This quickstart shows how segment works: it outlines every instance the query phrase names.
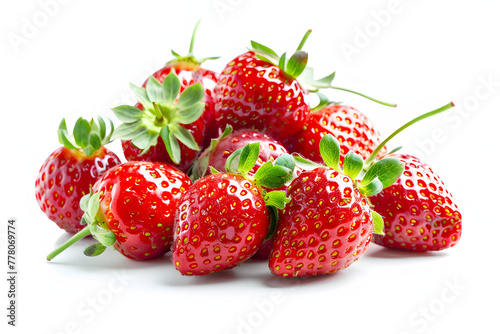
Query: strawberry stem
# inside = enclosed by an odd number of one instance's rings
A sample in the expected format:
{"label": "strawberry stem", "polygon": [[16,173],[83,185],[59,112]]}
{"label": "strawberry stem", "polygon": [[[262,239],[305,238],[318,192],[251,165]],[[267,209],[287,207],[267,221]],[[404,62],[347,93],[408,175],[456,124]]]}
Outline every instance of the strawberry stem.
{"label": "strawberry stem", "polygon": [[190,43],[189,51],[187,56],[190,57],[194,57],[193,51],[194,49],[195,38],[197,33],[197,30],[201,21],[201,18],[196,24],[194,29],[193,32],[192,37]]}
{"label": "strawberry stem", "polygon": [[301,51],[308,38],[312,32],[312,31],[310,28],[305,34],[300,43],[299,46],[298,46],[296,51]]}
{"label": "strawberry stem", "polygon": [[424,114],[408,122],[399,128],[395,131],[377,146],[377,147],[372,153],[369,158],[365,162],[365,168],[369,166],[371,162],[375,160],[377,155],[384,146],[394,137],[405,129],[418,122],[425,119],[443,112],[455,106],[454,102],[450,102],[450,103],[446,105],[434,110]]}
{"label": "strawberry stem", "polygon": [[384,102],[373,98],[358,92],[340,87],[332,86],[329,88],[345,91],[356,94],[363,97],[373,101],[380,104],[391,107],[395,107],[397,106],[396,104]]}
{"label": "strawberry stem", "polygon": [[72,237],[64,243],[51,252],[47,257],[47,260],[50,261],[62,252],[72,245],[78,241],[91,234],[90,229],[90,228],[87,224],[87,226]]}

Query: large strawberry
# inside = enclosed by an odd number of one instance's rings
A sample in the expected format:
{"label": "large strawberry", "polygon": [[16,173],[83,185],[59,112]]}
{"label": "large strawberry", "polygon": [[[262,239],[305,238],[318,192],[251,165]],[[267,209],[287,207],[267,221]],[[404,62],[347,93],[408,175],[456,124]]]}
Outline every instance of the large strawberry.
{"label": "large strawberry", "polygon": [[89,122],[81,118],[77,120],[72,135],[68,133],[65,120],[61,121],[58,131],[59,140],[64,146],[57,149],[47,158],[41,167],[35,183],[37,201],[42,211],[61,228],[70,233],[76,233],[84,227],[81,223],[83,212],[80,208],[79,203],[82,196],[90,192],[92,186],[108,169],[121,163],[119,158],[114,153],[103,146],[108,143],[113,132],[112,122],[110,134],[106,134],[106,125],[102,118],[98,117],[96,121],[92,120]]}
{"label": "large strawberry", "polygon": [[[282,208],[287,199],[284,191],[262,192],[262,186],[269,188],[277,188],[282,186],[292,174],[294,166],[291,156],[284,154],[274,162],[269,161],[261,166],[252,178],[248,174],[259,157],[259,143],[252,143],[237,151],[229,157],[226,165],[227,173],[215,173],[202,178],[194,183],[181,199],[176,216],[176,226],[173,253],[173,261],[176,268],[182,275],[204,275],[220,270],[232,268],[253,255],[268,234],[272,222],[277,216],[277,206]],[[238,169],[235,173],[231,169],[231,162],[239,156]]]}
{"label": "large strawberry", "polygon": [[100,255],[107,247],[112,245],[126,257],[136,260],[147,260],[164,255],[170,248],[173,237],[174,214],[180,198],[192,183],[185,174],[167,164],[147,162],[127,162],[109,170],[93,188],[93,193],[82,198],[81,206],[85,213],[83,219],[87,226],[72,238],[52,252],[46,259],[50,260],[72,244],[87,235],[91,234],[99,241],[85,250],[85,254],[91,256]]}
{"label": "large strawberry", "polygon": [[[179,146],[180,158],[175,156],[175,152],[171,153],[168,149],[175,150],[172,143],[160,136],[148,143],[149,149],[143,144],[138,143],[128,136],[122,136],[121,129],[117,132],[122,140],[122,145],[126,159],[130,161],[140,160],[145,161],[153,161],[173,163],[183,171],[187,171],[197,154],[196,146],[207,147],[211,139],[218,135],[218,127],[215,118],[213,89],[217,80],[217,73],[201,67],[202,62],[211,59],[215,59],[219,57],[197,58],[193,55],[194,42],[200,21],[198,21],[192,35],[189,51],[186,56],[182,56],[172,50],[175,59],[168,62],[164,67],[152,74],[141,86],[147,90],[148,82],[154,77],[154,84],[161,83],[172,73],[178,77],[180,83],[176,83],[170,89],[182,94],[186,88],[199,84],[204,92],[200,102],[204,107],[199,118],[193,118],[188,122],[177,122],[194,137],[194,143],[186,144],[178,138],[181,142]],[[149,100],[158,104],[163,115],[164,123],[168,123],[175,133],[176,121],[168,118],[164,109],[171,104],[161,96],[154,96],[148,95]],[[157,133],[155,126],[148,126],[148,121],[153,119],[146,116],[145,126],[150,132]],[[141,97],[137,96],[139,102],[135,107],[143,111],[144,107]],[[137,87],[133,86],[132,88],[136,94]],[[150,113],[156,113],[150,107]],[[146,110],[150,104],[146,102]],[[132,120],[124,120],[126,124]],[[194,95],[200,94],[198,90]],[[170,109],[176,108],[170,105]],[[157,123],[162,119],[158,118]],[[171,110],[169,114],[175,112]]]}
{"label": "large strawberry", "polygon": [[197,156],[203,141],[205,132],[204,123],[201,117],[205,107],[203,102],[204,90],[200,83],[189,86],[180,93],[181,87],[180,81],[174,72],[170,72],[161,83],[153,76],[148,80],[145,88],[131,85],[132,90],[140,102],[138,107],[124,105],[114,108],[113,111],[118,119],[123,122],[115,131],[115,136],[123,140],[123,147],[127,160],[137,161],[136,160],[160,162],[165,162],[173,164],[184,172],[188,170]]}
{"label": "large strawberry", "polygon": [[351,151],[345,157],[343,170],[340,166],[340,147],[338,141],[329,133],[321,139],[320,146],[321,154],[327,167],[321,166],[301,173],[289,186],[287,193],[291,200],[285,207],[279,221],[278,228],[273,240],[273,249],[269,262],[270,269],[274,274],[285,277],[294,276],[311,276],[333,273],[349,266],[364,253],[371,239],[373,232],[381,233],[383,223],[381,217],[371,209],[367,197],[375,194],[395,182],[403,170],[403,165],[399,160],[391,158],[383,159],[372,165],[366,172],[361,181],[355,181],[363,167],[363,159],[357,154]]}
{"label": "large strawberry", "polygon": [[[252,49],[229,62],[221,73],[215,88],[216,100],[215,106],[220,126],[224,127],[229,124],[236,130],[243,129],[253,129],[261,131],[278,140],[284,139],[300,130],[302,125],[310,111],[306,98],[308,92],[297,80],[307,66],[308,54],[301,50],[311,31],[308,31],[296,51],[290,59],[286,60],[286,53],[280,57],[272,49],[252,41]],[[315,87],[329,87],[333,76],[329,77],[320,81],[314,82]]]}
{"label": "large strawberry", "polygon": [[[353,107],[336,104],[330,104],[320,109],[312,111],[305,122],[301,130],[283,142],[290,152],[296,152],[308,159],[320,163],[323,161],[319,151],[319,144],[323,136],[327,134],[331,134],[339,141],[341,149],[341,165],[345,156],[350,150],[361,155],[363,159],[367,159],[381,140],[381,135],[374,127],[371,121],[362,113]],[[381,153],[385,153],[384,149]]]}
{"label": "large strawberry", "polygon": [[405,170],[396,183],[370,198],[375,210],[384,217],[384,229],[385,235],[375,235],[372,241],[386,247],[417,251],[433,251],[442,250],[456,245],[460,239],[462,231],[462,216],[450,193],[446,188],[440,177],[433,171],[431,167],[413,156],[403,154],[391,155],[405,164]]}

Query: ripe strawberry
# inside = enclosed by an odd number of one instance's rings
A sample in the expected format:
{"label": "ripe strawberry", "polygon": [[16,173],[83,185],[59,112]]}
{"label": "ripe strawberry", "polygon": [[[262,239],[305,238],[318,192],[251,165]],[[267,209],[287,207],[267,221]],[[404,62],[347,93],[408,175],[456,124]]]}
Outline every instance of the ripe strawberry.
{"label": "ripe strawberry", "polygon": [[90,192],[92,186],[108,169],[121,163],[119,158],[111,151],[102,146],[109,143],[113,129],[113,125],[110,133],[106,135],[106,126],[102,118],[98,117],[98,121],[89,122],[81,118],[76,122],[72,137],[67,131],[65,119],[61,121],[58,132],[59,140],[64,146],[54,151],[45,161],[41,167],[35,183],[37,201],[42,211],[61,228],[70,233],[76,233],[84,227],[81,223],[83,212],[78,204],[82,196]]}
{"label": "ripe strawberry", "polygon": [[298,178],[294,179],[288,189],[287,194],[291,200],[285,207],[279,220],[278,228],[273,240],[273,249],[269,262],[270,269],[274,274],[285,277],[292,276],[312,276],[332,273],[348,267],[364,253],[371,239],[373,232],[380,233],[383,223],[379,215],[371,210],[367,198],[395,182],[403,170],[403,165],[399,160],[391,158],[382,159],[370,167],[360,182],[355,180],[363,168],[363,160],[358,154],[351,152],[346,155],[343,170],[339,167],[340,149],[339,142],[329,133],[321,139],[320,146],[321,154],[328,168],[321,166],[301,173]]}
{"label": "ripe strawberry", "polygon": [[229,125],[220,137],[212,142],[210,147],[203,151],[199,158],[193,166],[193,176],[197,179],[203,176],[210,171],[209,167],[213,167],[217,170],[224,170],[227,159],[233,152],[244,147],[248,144],[255,143],[260,143],[260,147],[259,156],[255,165],[247,174],[254,175],[260,166],[267,161],[274,161],[283,154],[288,152],[281,143],[258,131],[243,129],[232,132],[231,128]]}
{"label": "ripe strawberry", "polygon": [[[181,198],[176,216],[176,226],[173,251],[173,261],[176,268],[182,275],[204,275],[217,271],[234,267],[252,256],[266,237],[270,229],[271,220],[277,217],[277,210],[274,206],[282,207],[287,200],[283,191],[261,192],[261,187],[278,188],[284,184],[293,171],[293,161],[289,155],[283,155],[273,163],[269,161],[261,166],[252,179],[248,174],[259,157],[259,143],[252,143],[237,151],[228,158],[228,173],[217,173],[206,176],[197,181],[193,185]],[[238,156],[240,157],[238,164],[238,174],[231,173],[231,161]]]}
{"label": "ripe strawberry", "polygon": [[[198,22],[193,32],[188,56],[181,56],[172,50],[172,54],[176,57],[146,80],[142,86],[149,93],[147,87],[151,78],[155,78],[155,86],[162,83],[172,73],[178,77],[179,82],[165,89],[173,89],[179,93],[183,93],[187,88],[197,84],[201,86],[201,92],[198,87],[192,97],[200,98],[200,104],[204,108],[196,114],[199,118],[192,117],[189,122],[172,119],[176,111],[172,101],[167,101],[164,96],[152,94],[147,96],[151,102],[156,102],[162,115],[159,116],[153,106],[149,106],[149,115],[143,117],[146,128],[154,133],[149,137],[156,137],[148,142],[149,148],[143,143],[132,140],[133,138],[122,140],[122,145],[126,159],[130,161],[152,161],[173,163],[182,171],[187,172],[198,153],[197,145],[203,148],[208,146],[211,139],[218,135],[218,127],[215,119],[213,90],[218,76],[215,72],[202,68],[201,65],[205,60],[215,59],[219,57],[211,57],[199,59],[193,55],[194,42],[199,22]],[[157,129],[168,125],[175,134],[175,128],[179,125],[187,130],[190,135],[183,130],[185,136],[190,136],[194,138],[194,142],[190,140],[190,145],[185,144],[181,139],[177,138],[181,143],[178,148],[174,147],[170,150],[180,149],[180,158],[168,150],[169,146],[175,145],[166,140],[167,144],[166,148],[164,137],[155,135],[161,130]],[[135,108],[143,110],[141,97],[137,96],[140,103],[136,104]],[[129,127],[128,134],[131,130],[135,131],[136,136],[143,136],[134,127]],[[135,121],[129,119],[122,122],[128,123]],[[156,124],[148,126],[148,120]],[[138,87],[131,87],[136,91]],[[200,93],[202,97],[195,96]],[[177,109],[182,113],[182,108]],[[122,139],[129,137],[125,135]],[[169,95],[174,93],[169,91]],[[146,106],[150,105],[146,101]],[[144,113],[148,115],[148,110]],[[180,85],[180,89],[176,86]]]}
{"label": "ripe strawberry", "polygon": [[174,214],[181,196],[189,187],[192,183],[185,174],[167,164],[142,162],[127,162],[111,169],[103,175],[102,179],[93,186],[93,194],[85,196],[81,201],[81,207],[85,211],[84,218],[87,227],[49,255],[46,259],[50,260],[72,244],[87,235],[92,234],[99,242],[91,246],[85,251],[86,255],[93,256],[101,254],[107,247],[112,245],[126,257],[136,260],[147,260],[164,255],[170,248],[173,236]]}
{"label": "ripe strawberry", "polygon": [[[327,134],[331,134],[339,141],[341,149],[341,165],[345,156],[350,150],[361,155],[363,159],[367,159],[381,140],[381,135],[374,127],[371,121],[363,114],[353,107],[336,104],[331,104],[321,109],[311,112],[302,129],[283,142],[285,146],[291,152],[297,152],[307,159],[320,163],[323,161],[319,152],[319,144],[323,136]],[[385,148],[380,154],[386,153]]]}
{"label": "ripe strawberry", "polygon": [[[280,57],[271,49],[253,41],[251,43],[253,49],[237,57],[228,63],[220,75],[215,89],[216,99],[215,107],[219,124],[223,128],[227,125],[231,125],[235,130],[244,129],[253,129],[261,131],[278,140],[284,139],[300,130],[310,110],[306,100],[307,91],[299,83],[297,79],[306,68],[308,57],[307,53],[300,50],[310,34],[308,30],[294,55],[287,62],[285,53]],[[324,82],[314,82],[315,87],[329,87],[332,77],[328,76]]]}
{"label": "ripe strawberry", "polygon": [[396,183],[370,198],[375,210],[384,217],[384,229],[385,235],[375,235],[373,241],[378,244],[386,247],[417,251],[433,251],[442,250],[456,245],[460,239],[462,231],[462,219],[461,214],[450,193],[446,188],[440,178],[429,166],[413,156],[396,154],[391,156],[405,163],[405,170]]}

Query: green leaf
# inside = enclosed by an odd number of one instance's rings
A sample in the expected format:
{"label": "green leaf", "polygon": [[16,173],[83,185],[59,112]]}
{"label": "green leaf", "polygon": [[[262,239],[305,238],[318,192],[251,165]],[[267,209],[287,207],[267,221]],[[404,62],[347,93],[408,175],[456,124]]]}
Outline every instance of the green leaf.
{"label": "green leaf", "polygon": [[310,160],[306,159],[297,153],[295,153],[292,155],[295,162],[296,166],[304,170],[313,170],[319,167],[322,167],[323,165],[317,163]]}
{"label": "green leaf", "polygon": [[75,124],[73,131],[73,135],[75,142],[79,147],[84,148],[89,144],[89,137],[91,130],[91,126],[89,122],[80,117]]}
{"label": "green leaf", "polygon": [[284,209],[285,205],[290,202],[290,198],[287,197],[285,191],[273,191],[266,193],[264,200],[265,199],[266,206],[273,206],[282,209]]}
{"label": "green leaf", "polygon": [[99,135],[95,133],[91,133],[90,135],[89,142],[90,146],[96,151],[100,149],[102,144],[101,139]]}
{"label": "green leaf", "polygon": [[303,51],[296,51],[286,64],[286,73],[294,78],[295,78],[299,77],[306,67],[308,60],[308,56],[307,52]]}
{"label": "green leaf", "polygon": [[193,150],[199,151],[200,149],[193,135],[185,128],[181,126],[171,126],[170,131],[175,137],[178,140],[182,143],[189,148]]}
{"label": "green leaf", "polygon": [[268,63],[276,65],[274,60],[269,59],[269,58],[257,53],[257,54],[254,55],[259,59]]}
{"label": "green leaf", "polygon": [[[103,139],[103,142],[106,136],[106,124],[102,117],[101,116],[97,116],[97,122],[99,125],[99,135],[102,141]],[[111,120],[110,123],[112,124]]]}
{"label": "green leaf", "polygon": [[395,148],[388,153],[386,154],[391,154],[396,152],[400,150],[402,147],[403,146],[399,146]]}
{"label": "green leaf", "polygon": [[260,145],[259,141],[254,143],[248,144],[242,149],[238,165],[238,171],[243,174],[247,174],[255,165],[258,159],[260,151]]}
{"label": "green leaf", "polygon": [[359,174],[363,168],[363,163],[364,165],[363,159],[360,155],[354,152],[351,151],[345,156],[344,161],[344,174],[345,174],[353,179],[355,179]]}
{"label": "green leaf", "polygon": [[149,99],[152,102],[158,102],[163,100],[163,89],[162,85],[155,77],[151,75],[147,81],[145,89]]}
{"label": "green leaf", "polygon": [[122,122],[125,123],[131,123],[136,121],[141,118],[142,114],[143,116],[143,111],[133,106],[126,105],[122,105],[111,109],[116,117]]}
{"label": "green leaf", "polygon": [[[236,158],[239,157],[243,149],[244,148],[240,148],[233,152],[226,160],[225,165],[225,169],[227,173],[235,173],[239,164],[239,159],[235,161]],[[235,163],[238,162],[237,164]]]}
{"label": "green leaf", "polygon": [[86,205],[86,209],[85,211],[90,217],[94,218],[97,214],[100,207],[100,204],[99,199],[102,192],[100,192],[90,196]]}
{"label": "green leaf", "polygon": [[146,88],[135,86],[134,84],[130,83],[130,87],[134,95],[142,105],[145,109],[153,109],[153,106],[149,98],[145,89]]}
{"label": "green leaf", "polygon": [[157,132],[156,134],[150,131],[151,130],[147,130],[141,132],[132,139],[132,143],[137,147],[143,150],[147,150],[152,146],[156,145],[157,143],[158,136]]}
{"label": "green leaf", "polygon": [[126,123],[120,124],[116,130],[114,132],[114,137],[123,140],[131,140],[141,133],[141,132],[146,131],[146,127],[145,126],[142,122],[143,121],[139,120],[133,123]]}
{"label": "green leaf", "polygon": [[190,107],[197,103],[202,102],[204,95],[204,91],[203,87],[200,82],[195,84],[188,87],[182,92],[176,105],[179,111]]}
{"label": "green leaf", "polygon": [[288,168],[290,171],[289,175],[285,177],[285,183],[290,181],[294,176],[294,172],[296,165],[294,159],[291,154],[285,153],[278,157],[274,163],[275,166],[282,166]]}
{"label": "green leaf", "polygon": [[181,86],[180,81],[176,74],[175,73],[171,71],[164,79],[163,84],[163,91],[165,102],[165,103],[169,104],[173,104],[175,100],[178,96],[180,91]]}
{"label": "green leaf", "polygon": [[279,57],[272,49],[254,41],[251,41],[251,44],[254,51],[262,53],[271,55],[277,58],[279,58]]}
{"label": "green leaf", "polygon": [[371,213],[373,221],[373,233],[381,235],[384,235],[384,221],[382,217],[375,211],[371,210]]}
{"label": "green leaf", "polygon": [[70,136],[67,130],[65,119],[63,118],[59,126],[58,130],[58,134],[59,142],[67,148],[70,149],[77,149],[76,145],[71,141]]}
{"label": "green leaf", "polygon": [[373,196],[382,191],[383,187],[383,185],[381,181],[377,178],[374,178],[368,185],[359,187],[359,190],[363,196],[368,197]]}
{"label": "green leaf", "polygon": [[211,174],[220,174],[221,172],[214,168],[215,167],[210,166],[209,169],[210,167]]}
{"label": "green leaf", "polygon": [[268,206],[267,208],[270,216],[270,224],[268,232],[265,238],[266,241],[271,239],[276,231],[278,223],[279,217],[279,213],[276,207],[272,206]]}
{"label": "green leaf", "polygon": [[320,144],[320,153],[324,161],[327,166],[336,170],[340,171],[339,165],[340,157],[340,147],[339,143],[336,138],[334,138],[331,134],[327,134],[321,139]]}
{"label": "green leaf", "polygon": [[86,212],[87,211],[88,203],[92,194],[93,193],[89,193],[85,195],[84,194],[80,200],[79,204],[82,211]]}
{"label": "green leaf", "polygon": [[180,160],[180,149],[179,144],[173,133],[170,131],[168,127],[164,127],[160,132],[160,135],[164,143],[168,153],[170,157],[174,164],[179,164]]}
{"label": "green leaf", "polygon": [[[256,173],[254,177],[257,186],[263,186],[267,188],[273,189],[281,187],[286,183],[286,179],[290,172],[290,169],[282,166],[273,166],[271,161],[269,161],[262,165]],[[267,164],[270,163],[271,168]]]}
{"label": "green leaf", "polygon": [[369,184],[373,179],[378,178],[382,182],[383,188],[386,188],[393,184],[400,177],[404,170],[404,163],[398,159],[394,158],[385,158],[378,161],[370,167],[363,178],[361,182],[361,186],[363,187]]}
{"label": "green leaf", "polygon": [[178,111],[177,115],[177,119],[180,124],[190,124],[194,122],[199,119],[202,115],[205,108],[205,104],[201,102],[193,105],[185,109],[181,110]]}
{"label": "green leaf", "polygon": [[94,257],[92,256],[97,256],[103,253],[107,247],[102,244],[98,242],[88,247],[84,250],[84,254],[87,256]]}
{"label": "green leaf", "polygon": [[285,66],[286,62],[286,53],[283,53],[279,60],[278,68],[279,67],[284,73],[286,70]]}
{"label": "green leaf", "polygon": [[326,76],[325,77],[314,81],[315,86],[318,88],[329,88],[336,74],[336,72],[335,71],[330,74]]}

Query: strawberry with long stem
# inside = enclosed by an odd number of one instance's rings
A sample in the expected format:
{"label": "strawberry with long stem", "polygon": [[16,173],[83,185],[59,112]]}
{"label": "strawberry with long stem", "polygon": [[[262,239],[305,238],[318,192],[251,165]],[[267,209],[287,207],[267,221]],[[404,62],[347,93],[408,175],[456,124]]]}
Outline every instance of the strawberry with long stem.
{"label": "strawberry with long stem", "polygon": [[107,247],[112,246],[125,256],[135,260],[147,260],[164,255],[170,248],[173,236],[174,215],[180,198],[192,183],[186,175],[168,164],[139,161],[137,162],[126,162],[107,171],[93,188],[93,192],[83,197],[79,203],[84,212],[83,221],[85,225],[82,230],[47,256],[49,261],[73,244],[88,235],[92,235],[98,242],[85,249],[85,255],[94,256],[101,254]]}
{"label": "strawberry with long stem", "polygon": [[103,146],[110,142],[114,124],[110,122],[111,130],[107,133],[106,124],[100,116],[90,122],[80,117],[76,122],[72,133],[68,132],[65,119],[61,121],[58,131],[59,142],[65,146],[57,149],[47,158],[41,167],[35,183],[37,201],[42,211],[61,228],[70,233],[76,233],[85,227],[80,223],[83,213],[79,205],[80,199],[86,194],[90,192],[93,185],[107,170],[121,163],[118,156]]}

